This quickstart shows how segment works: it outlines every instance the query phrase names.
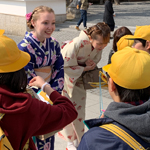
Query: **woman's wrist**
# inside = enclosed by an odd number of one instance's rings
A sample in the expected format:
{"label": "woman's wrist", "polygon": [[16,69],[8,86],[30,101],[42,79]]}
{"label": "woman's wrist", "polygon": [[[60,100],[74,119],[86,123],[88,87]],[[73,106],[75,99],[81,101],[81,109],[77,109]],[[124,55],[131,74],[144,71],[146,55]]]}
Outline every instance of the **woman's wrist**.
{"label": "woman's wrist", "polygon": [[46,82],[42,85],[41,90],[44,91],[45,86],[48,85],[50,85]]}
{"label": "woman's wrist", "polygon": [[51,87],[49,83],[46,82],[42,85],[41,90],[46,93],[46,94],[50,96],[50,94],[54,91]]}

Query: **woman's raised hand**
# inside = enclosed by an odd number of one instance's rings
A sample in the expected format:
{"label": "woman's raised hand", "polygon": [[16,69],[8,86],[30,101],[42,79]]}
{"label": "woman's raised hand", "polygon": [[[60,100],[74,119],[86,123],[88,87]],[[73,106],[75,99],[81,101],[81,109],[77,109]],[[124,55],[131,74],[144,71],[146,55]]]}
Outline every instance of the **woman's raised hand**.
{"label": "woman's raised hand", "polygon": [[32,78],[29,83],[29,86],[35,86],[39,88],[43,87],[42,86],[45,82],[45,81],[42,77],[38,76],[37,76],[33,78]]}

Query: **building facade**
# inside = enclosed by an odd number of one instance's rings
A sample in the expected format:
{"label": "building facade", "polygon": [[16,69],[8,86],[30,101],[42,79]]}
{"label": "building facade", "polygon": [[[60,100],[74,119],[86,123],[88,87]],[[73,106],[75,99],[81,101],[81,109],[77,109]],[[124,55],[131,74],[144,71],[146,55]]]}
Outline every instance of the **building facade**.
{"label": "building facade", "polygon": [[56,17],[56,23],[60,23],[65,21],[66,19],[66,0],[0,0],[0,29],[4,29],[6,34],[15,35],[24,35],[25,33],[28,29],[26,23],[25,15],[30,12],[32,12],[34,8],[38,6],[43,5],[50,7],[54,10]]}

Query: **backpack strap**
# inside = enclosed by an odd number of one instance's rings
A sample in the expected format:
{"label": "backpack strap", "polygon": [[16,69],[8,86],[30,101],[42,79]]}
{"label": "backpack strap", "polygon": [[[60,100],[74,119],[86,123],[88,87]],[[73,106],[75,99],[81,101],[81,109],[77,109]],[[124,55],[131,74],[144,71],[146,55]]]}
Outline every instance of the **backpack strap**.
{"label": "backpack strap", "polygon": [[[5,135],[5,134],[0,126],[0,150],[2,149],[3,150],[14,150],[12,146],[11,145],[11,144],[8,139]],[[28,139],[24,147],[23,146],[23,150],[28,150],[29,146],[29,139]],[[0,121],[2,119],[5,114],[1,113],[0,114]]]}
{"label": "backpack strap", "polygon": [[111,132],[117,136],[130,146],[132,148],[135,150],[145,150],[145,148],[138,142],[130,135],[125,131],[119,127],[113,124],[104,124],[106,125],[101,125],[100,127],[105,129]]}
{"label": "backpack strap", "polygon": [[[3,138],[5,137],[5,135],[2,129],[1,128],[0,126],[0,142],[2,139]],[[5,114],[1,113],[0,114],[0,121],[2,119]]]}
{"label": "backpack strap", "polygon": [[[2,148],[4,150],[9,150],[7,149],[12,150],[13,150],[13,149],[8,139],[5,135],[5,134],[0,126],[0,148]],[[6,114],[1,113],[0,114],[0,121],[4,116]]]}

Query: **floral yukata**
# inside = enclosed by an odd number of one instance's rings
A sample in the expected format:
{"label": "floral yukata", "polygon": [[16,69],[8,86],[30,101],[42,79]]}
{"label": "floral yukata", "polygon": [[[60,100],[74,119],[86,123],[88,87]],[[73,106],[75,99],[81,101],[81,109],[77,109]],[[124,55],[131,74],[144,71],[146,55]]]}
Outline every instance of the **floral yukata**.
{"label": "floral yukata", "polygon": [[[60,50],[60,48],[59,44],[55,39],[51,37],[47,39],[45,39],[44,43],[42,43],[35,37],[34,37],[32,33],[28,32],[26,32],[24,39],[18,44],[18,48],[21,50],[26,52],[30,54],[31,58],[30,62],[25,67],[26,72],[27,74],[28,82],[34,77],[38,75],[36,71],[34,70],[43,69],[41,75],[43,77],[44,71],[45,73],[48,69],[51,70],[51,73],[49,73],[49,78],[45,81],[48,81],[52,88],[58,92],[61,93],[64,85],[64,71],[63,67],[64,63]],[[44,140],[36,139],[37,143],[38,149],[43,150],[46,148],[48,150],[53,150],[54,148],[54,136],[52,136],[48,137],[48,135],[44,135]]]}
{"label": "floral yukata", "polygon": [[83,121],[85,118],[85,111],[86,95],[86,91],[84,88],[82,78],[81,76],[84,70],[85,63],[88,59],[92,59],[96,64],[100,61],[102,53],[102,51],[98,51],[95,49],[93,49],[91,44],[87,35],[84,31],[81,31],[79,37],[74,38],[74,39],[64,46],[65,47],[61,50],[64,60],[64,76],[65,80],[64,85],[63,95],[69,98],[73,103],[75,107],[78,112],[78,116],[76,120],[72,123],[68,125],[60,132],[59,131],[59,136],[66,140],[70,142],[73,142],[77,138],[79,143],[84,132],[84,126]]}
{"label": "floral yukata", "polygon": [[47,66],[53,67],[52,68],[52,72],[51,79],[49,82],[49,83],[53,89],[60,93],[62,92],[64,81],[64,72],[63,68],[64,62],[62,56],[60,52],[60,48],[59,44],[55,39],[51,37],[48,39],[43,43],[42,43],[35,37],[34,37],[32,33],[28,32],[26,32],[24,39],[18,44],[18,48],[30,54],[31,58],[31,59],[27,66],[25,66],[25,69],[27,73],[28,81],[29,81],[34,77],[36,76],[34,69],[41,68]]}

